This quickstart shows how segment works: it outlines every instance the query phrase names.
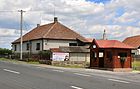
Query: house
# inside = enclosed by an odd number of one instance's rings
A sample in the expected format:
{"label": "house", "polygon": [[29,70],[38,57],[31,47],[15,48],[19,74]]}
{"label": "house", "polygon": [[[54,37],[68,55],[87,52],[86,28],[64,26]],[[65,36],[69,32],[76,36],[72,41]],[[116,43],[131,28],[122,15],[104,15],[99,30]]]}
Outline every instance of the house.
{"label": "house", "polygon": [[[28,52],[32,54],[35,54],[39,52],[40,51],[46,50],[50,50],[50,48],[59,48],[59,46],[84,46],[87,42],[87,40],[85,38],[74,31],[65,26],[58,21],[57,17],[54,17],[54,22],[40,26],[39,25],[35,28],[23,36],[23,53],[28,53]],[[15,53],[20,53],[20,38],[18,39],[13,42],[12,43],[12,48]]]}
{"label": "house", "polygon": [[136,55],[140,55],[140,35],[136,35],[138,36],[134,36],[126,38],[123,42],[123,43],[127,44],[136,48],[135,50],[132,50],[132,53]]}
{"label": "house", "polygon": [[65,57],[67,56],[68,58],[66,60],[68,59],[69,61],[78,62],[90,62],[90,50],[85,47],[79,46],[74,46],[76,47],[73,46],[71,47],[65,47],[53,48],[51,49],[52,55],[52,60],[55,61],[65,61]]}
{"label": "house", "polygon": [[94,39],[91,44],[90,49],[90,67],[99,68],[108,69],[114,71],[130,71],[132,67],[131,61],[132,62],[131,54],[131,50],[135,48],[133,47],[128,45],[116,40],[96,40]]}

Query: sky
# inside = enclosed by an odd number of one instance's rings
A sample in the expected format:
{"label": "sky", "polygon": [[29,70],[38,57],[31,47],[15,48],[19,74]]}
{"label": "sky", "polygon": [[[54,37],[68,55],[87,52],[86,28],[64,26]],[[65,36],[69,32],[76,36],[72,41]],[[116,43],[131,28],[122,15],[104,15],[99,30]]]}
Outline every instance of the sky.
{"label": "sky", "polygon": [[25,11],[23,14],[23,32],[24,34],[36,27],[36,24],[41,24],[41,25],[53,22],[53,20],[54,16],[58,17],[58,21],[68,27],[77,32],[85,37],[90,38],[101,39],[104,30],[105,28],[106,32],[107,39],[113,40],[111,39],[122,41],[127,37],[138,35],[140,35],[140,7],[139,9],[140,4],[140,0],[0,0],[0,48],[6,48],[11,49],[11,42],[12,42],[18,38],[19,38],[20,34],[20,23],[20,13],[17,11],[21,9]]}

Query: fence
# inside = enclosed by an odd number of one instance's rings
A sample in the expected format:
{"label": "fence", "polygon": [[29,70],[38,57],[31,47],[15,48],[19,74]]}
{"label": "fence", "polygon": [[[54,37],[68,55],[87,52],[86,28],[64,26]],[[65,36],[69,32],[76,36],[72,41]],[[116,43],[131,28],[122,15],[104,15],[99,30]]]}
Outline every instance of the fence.
{"label": "fence", "polygon": [[133,57],[133,61],[132,66],[134,70],[140,70],[140,55],[133,55],[135,56],[131,56]]}

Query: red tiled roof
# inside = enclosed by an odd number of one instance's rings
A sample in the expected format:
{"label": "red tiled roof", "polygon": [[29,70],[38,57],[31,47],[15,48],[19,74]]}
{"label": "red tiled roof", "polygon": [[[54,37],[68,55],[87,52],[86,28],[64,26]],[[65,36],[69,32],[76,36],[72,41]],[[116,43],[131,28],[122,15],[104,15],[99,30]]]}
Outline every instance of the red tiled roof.
{"label": "red tiled roof", "polygon": [[92,43],[93,39],[94,38],[86,38],[87,42]]}
{"label": "red tiled roof", "polygon": [[[48,24],[37,27],[32,30],[23,36],[23,41],[27,41],[32,40],[43,38],[50,39],[57,39],[70,40],[74,40],[78,39],[83,42],[86,42],[87,40],[85,38],[74,31],[68,28],[57,21],[54,22],[49,24]],[[20,42],[20,38],[16,40],[12,43],[16,43]]]}
{"label": "red tiled roof", "polygon": [[58,48],[51,48],[51,50],[50,48],[51,52],[63,52]]}
{"label": "red tiled roof", "polygon": [[134,47],[137,48],[140,46],[140,35],[136,36],[134,36],[126,38],[123,42],[124,43]]}
{"label": "red tiled roof", "polygon": [[130,49],[134,49],[134,47],[128,45],[119,41],[115,40],[95,40],[95,41],[99,48],[117,48]]}

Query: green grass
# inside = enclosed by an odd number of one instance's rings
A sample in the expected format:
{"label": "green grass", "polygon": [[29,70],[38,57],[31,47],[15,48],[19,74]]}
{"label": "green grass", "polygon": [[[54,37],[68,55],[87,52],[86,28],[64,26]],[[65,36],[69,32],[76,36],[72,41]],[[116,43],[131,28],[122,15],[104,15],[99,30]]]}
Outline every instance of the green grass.
{"label": "green grass", "polygon": [[1,61],[8,61],[17,62],[19,60],[15,60],[4,58],[0,58]]}
{"label": "green grass", "polygon": [[133,69],[136,70],[140,71],[140,61],[134,61],[132,64]]}
{"label": "green grass", "polygon": [[84,66],[80,65],[53,65],[59,67],[72,68],[84,68]]}
{"label": "green grass", "polygon": [[135,67],[140,67],[140,61],[135,61],[131,64]]}
{"label": "green grass", "polygon": [[41,64],[39,62],[35,61],[30,61],[26,63],[30,64]]}
{"label": "green grass", "polygon": [[22,63],[35,64],[39,64],[39,62],[35,61],[28,61],[30,62],[21,61],[13,59],[0,58],[1,61],[7,61],[17,63]]}

